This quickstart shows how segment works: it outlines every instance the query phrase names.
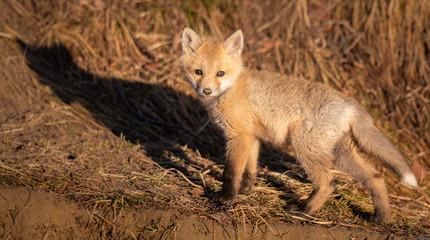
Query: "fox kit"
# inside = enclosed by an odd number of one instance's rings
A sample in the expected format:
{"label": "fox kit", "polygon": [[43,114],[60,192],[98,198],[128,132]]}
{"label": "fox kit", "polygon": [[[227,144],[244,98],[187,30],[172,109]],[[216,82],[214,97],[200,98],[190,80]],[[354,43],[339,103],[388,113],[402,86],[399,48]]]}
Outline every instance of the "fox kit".
{"label": "fox kit", "polygon": [[282,148],[289,143],[294,150],[297,160],[308,175],[314,186],[314,190],[308,199],[303,202],[302,211],[308,214],[312,214],[320,209],[334,190],[333,177],[330,170],[335,166],[352,176],[367,188],[372,197],[375,213],[374,220],[378,222],[390,219],[389,199],[383,179],[371,164],[360,156],[359,148],[376,157],[386,164],[399,176],[403,182],[413,187],[419,188],[416,179],[403,157],[390,142],[374,125],[371,116],[357,103],[339,92],[320,84],[303,79],[269,72],[249,70],[243,67],[241,55],[244,43],[242,31],[238,30],[224,40],[206,36],[201,36],[189,28],[185,28],[182,35],[182,44],[183,54],[180,59],[184,75],[200,97],[202,103],[214,121],[223,131],[227,142],[226,151],[226,165],[223,174],[223,183],[220,199],[222,203],[232,201],[240,194],[249,194],[256,179],[257,163],[260,141],[271,142],[274,146]]}

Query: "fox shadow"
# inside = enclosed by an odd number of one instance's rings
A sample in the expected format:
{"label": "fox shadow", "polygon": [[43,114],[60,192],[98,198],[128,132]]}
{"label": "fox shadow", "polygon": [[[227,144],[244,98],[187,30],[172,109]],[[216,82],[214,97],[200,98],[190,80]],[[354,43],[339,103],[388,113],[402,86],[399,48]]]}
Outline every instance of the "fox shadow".
{"label": "fox shadow", "polygon": [[[89,111],[95,120],[109,129],[116,135],[122,137],[135,144],[139,143],[144,149],[149,157],[162,166],[168,168],[174,168],[189,176],[193,174],[187,170],[186,164],[196,164],[184,151],[180,146],[186,146],[194,152],[198,151],[202,156],[209,158],[218,164],[223,164],[225,144],[221,132],[214,126],[208,123],[208,117],[198,100],[173,88],[144,82],[117,78],[104,78],[80,68],[75,62],[70,52],[64,45],[60,44],[49,47],[35,47],[17,39],[26,59],[27,64],[38,76],[41,83],[50,87],[57,97],[67,104],[78,103]],[[262,164],[272,171],[283,172],[291,170],[282,165],[274,164],[264,156],[275,153],[270,147],[264,147],[261,156]],[[172,161],[162,153],[167,149],[185,162],[185,166]],[[269,177],[265,177],[266,181],[288,193],[292,191],[278,181]],[[295,161],[293,157],[276,151],[276,156],[291,161]],[[215,193],[211,190],[205,189],[205,195],[212,199]],[[211,171],[209,174],[221,181],[221,175]],[[301,181],[307,181],[296,175],[291,176]],[[202,185],[200,181],[191,179],[197,184]],[[292,197],[283,197],[287,199]]]}

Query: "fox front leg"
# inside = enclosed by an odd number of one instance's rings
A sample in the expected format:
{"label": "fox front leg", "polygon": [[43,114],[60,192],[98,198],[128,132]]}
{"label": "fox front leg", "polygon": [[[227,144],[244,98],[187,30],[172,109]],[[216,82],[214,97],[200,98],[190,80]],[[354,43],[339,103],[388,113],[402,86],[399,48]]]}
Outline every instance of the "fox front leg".
{"label": "fox front leg", "polygon": [[260,142],[256,139],[255,139],[252,144],[249,153],[242,179],[241,184],[239,191],[239,194],[249,195],[252,191],[252,187],[253,187],[256,181],[257,171],[258,161]]}
{"label": "fox front leg", "polygon": [[[220,200],[222,203],[226,203],[234,201],[238,194],[241,187],[243,176],[246,168],[246,175],[251,174],[249,175],[254,176],[256,171],[256,159],[255,155],[258,154],[258,150],[252,149],[252,147],[255,143],[256,139],[252,136],[246,135],[240,135],[235,137],[228,140],[227,144],[226,163],[225,168],[223,174],[223,183]],[[249,162],[250,156],[254,162]],[[247,186],[251,183],[246,183]],[[246,181],[250,181],[247,178]]]}

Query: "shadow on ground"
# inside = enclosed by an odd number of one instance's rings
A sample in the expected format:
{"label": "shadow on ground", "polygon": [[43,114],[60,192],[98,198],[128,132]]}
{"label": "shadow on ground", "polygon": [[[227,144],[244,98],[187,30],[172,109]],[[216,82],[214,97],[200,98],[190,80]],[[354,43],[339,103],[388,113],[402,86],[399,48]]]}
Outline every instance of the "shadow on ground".
{"label": "shadow on ground", "polygon": [[[49,86],[58,97],[66,104],[78,103],[88,110],[96,121],[104,125],[119,137],[123,137],[134,144],[141,144],[149,157],[164,167],[175,168],[186,175],[190,175],[186,168],[172,161],[164,155],[164,150],[168,150],[187,163],[196,164],[196,162],[189,158],[181,146],[186,146],[194,152],[198,150],[201,155],[209,158],[219,164],[223,164],[224,141],[220,132],[213,125],[206,126],[208,119],[207,113],[202,109],[198,100],[170,87],[118,78],[103,78],[82,69],[75,63],[69,50],[61,44],[50,47],[34,47],[17,38],[17,43],[21,46],[26,58],[28,66],[39,76],[39,81],[45,85]],[[272,158],[264,159],[262,164],[272,171],[283,172],[290,170],[280,163],[272,164]],[[295,160],[291,156],[273,150],[267,147],[263,147],[262,155],[275,154],[275,158],[281,158],[290,162]],[[271,182],[273,186],[282,188],[288,192],[292,192],[283,183],[266,176],[266,181]],[[298,175],[292,174],[293,177],[301,181],[307,181]],[[211,172],[212,176],[221,181],[219,174]],[[206,195],[211,198],[214,192],[207,192]]]}

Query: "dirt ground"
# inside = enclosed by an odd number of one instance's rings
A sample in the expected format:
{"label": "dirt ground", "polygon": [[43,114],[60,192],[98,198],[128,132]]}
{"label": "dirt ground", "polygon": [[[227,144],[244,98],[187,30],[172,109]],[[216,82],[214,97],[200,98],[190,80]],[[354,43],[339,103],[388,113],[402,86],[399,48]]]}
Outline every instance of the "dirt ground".
{"label": "dirt ground", "polygon": [[[116,212],[118,221],[114,224],[110,222],[114,227],[113,231],[122,233],[141,239],[265,239],[281,238],[286,239],[402,239],[391,234],[384,234],[372,231],[367,231],[363,228],[350,228],[339,226],[329,228],[325,227],[299,224],[261,224],[252,226],[248,224],[219,224],[216,220],[190,213],[180,213],[174,210],[153,210],[140,207],[135,209],[123,210]],[[25,187],[2,187],[0,189],[0,204],[2,208],[1,214],[2,224],[2,235],[7,239],[46,239],[86,239],[95,238],[94,234],[88,226],[92,218],[102,218],[96,213],[92,213],[87,209],[74,203],[51,194],[33,190]]]}
{"label": "dirt ground", "polygon": [[[275,1],[262,4],[258,1],[89,1],[83,0],[64,1],[4,0],[0,5],[0,239],[430,239],[429,158],[430,98],[429,44],[430,8],[413,1]],[[312,216],[290,211],[291,207],[304,200],[312,192],[312,186],[303,170],[295,163],[294,154],[263,146],[255,191],[249,196],[240,196],[232,205],[223,205],[213,200],[221,188],[221,176],[224,165],[224,141],[218,129],[213,126],[191,87],[184,79],[177,63],[180,53],[180,34],[184,26],[190,26],[198,31],[221,35],[240,27],[244,32],[246,45],[244,57],[247,67],[286,73],[322,82],[358,100],[374,117],[378,127],[391,139],[407,158],[423,189],[415,190],[403,185],[390,170],[375,162],[388,187],[393,218],[387,223],[378,225],[370,222],[373,211],[372,201],[364,187],[342,172],[334,169],[336,190],[321,210]],[[414,46],[410,55],[405,46]],[[375,29],[385,30],[376,34]]]}

